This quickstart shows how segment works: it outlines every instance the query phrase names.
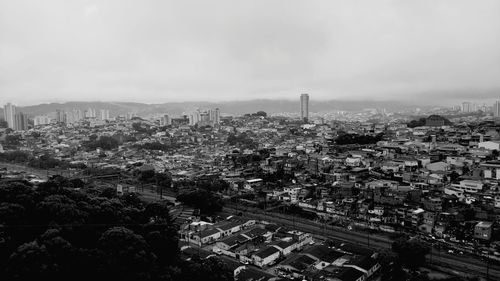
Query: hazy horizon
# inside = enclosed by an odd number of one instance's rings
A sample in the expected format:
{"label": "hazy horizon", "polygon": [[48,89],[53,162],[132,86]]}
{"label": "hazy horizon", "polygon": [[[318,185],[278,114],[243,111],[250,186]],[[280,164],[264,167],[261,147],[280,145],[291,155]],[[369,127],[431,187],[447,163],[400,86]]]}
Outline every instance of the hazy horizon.
{"label": "hazy horizon", "polygon": [[53,102],[80,101],[114,101],[154,103],[205,101],[212,102],[265,99],[298,100],[300,93],[309,93],[312,100],[357,100],[398,101],[420,105],[452,105],[466,101],[490,103],[500,97],[500,1],[492,0],[474,1],[470,0],[346,1],[241,1],[227,0],[205,1],[134,1],[118,0],[100,1],[84,0],[74,1],[52,0],[44,1],[24,0],[14,1],[0,0],[0,104],[11,102],[22,106]]}

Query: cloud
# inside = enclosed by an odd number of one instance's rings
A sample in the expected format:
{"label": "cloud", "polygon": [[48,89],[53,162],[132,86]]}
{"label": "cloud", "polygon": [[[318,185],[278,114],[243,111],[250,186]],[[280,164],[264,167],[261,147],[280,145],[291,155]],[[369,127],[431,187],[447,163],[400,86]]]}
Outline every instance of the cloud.
{"label": "cloud", "polygon": [[475,1],[470,0],[348,1],[241,1],[227,0],[205,1],[132,1],[126,0],[34,1],[0,1],[0,102],[11,101],[21,103],[57,100],[130,100],[150,102],[162,102],[186,100],[213,100],[265,98],[294,98],[305,90],[317,99],[356,98],[412,100],[416,93],[433,92],[443,94],[443,101],[450,101],[450,93],[457,92],[456,98],[480,92],[495,92],[500,86],[500,19],[496,14],[500,7],[500,1],[491,0]]}

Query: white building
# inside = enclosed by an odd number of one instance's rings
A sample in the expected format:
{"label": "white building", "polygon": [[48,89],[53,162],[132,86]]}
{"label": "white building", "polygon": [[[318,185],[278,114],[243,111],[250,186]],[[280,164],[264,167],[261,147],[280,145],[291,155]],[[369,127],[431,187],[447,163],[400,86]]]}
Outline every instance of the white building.
{"label": "white building", "polygon": [[482,142],[478,143],[478,148],[482,148],[490,150],[495,150],[500,151],[500,141],[484,141],[486,142]]}
{"label": "white building", "polygon": [[16,106],[10,103],[7,103],[4,107],[4,118],[7,123],[8,123],[8,128],[15,129],[15,122]]}
{"label": "white building", "polygon": [[471,180],[463,180],[458,184],[452,184],[452,187],[454,187],[464,192],[471,193],[476,193],[482,191],[484,187],[484,185],[481,181]]}
{"label": "white building", "polygon": [[37,126],[50,124],[51,120],[48,116],[43,115],[39,115],[34,117],[34,126]]}

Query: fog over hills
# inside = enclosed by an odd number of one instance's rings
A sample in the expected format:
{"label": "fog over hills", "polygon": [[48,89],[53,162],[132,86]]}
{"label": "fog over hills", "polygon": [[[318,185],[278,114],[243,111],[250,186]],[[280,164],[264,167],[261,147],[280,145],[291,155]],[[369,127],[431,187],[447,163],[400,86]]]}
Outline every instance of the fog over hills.
{"label": "fog over hills", "polygon": [[[168,114],[173,116],[177,116],[196,109],[213,108],[219,108],[223,114],[240,115],[247,113],[253,113],[260,110],[264,111],[270,114],[284,112],[299,112],[300,106],[299,100],[294,101],[290,100],[269,100],[261,99],[260,100],[217,102],[181,102],[154,104],[123,102],[80,102],[50,103],[20,107],[17,109],[32,116],[39,115],[50,114],[58,110],[64,110],[68,111],[74,109],[84,110],[90,108],[97,109],[109,109],[112,116],[134,113],[140,116],[144,116],[152,114]],[[402,102],[374,101],[341,101],[337,100],[321,101],[311,99],[309,104],[310,112],[323,112],[336,110],[351,111],[358,111],[367,108],[384,108],[388,110],[397,110],[412,107]]]}

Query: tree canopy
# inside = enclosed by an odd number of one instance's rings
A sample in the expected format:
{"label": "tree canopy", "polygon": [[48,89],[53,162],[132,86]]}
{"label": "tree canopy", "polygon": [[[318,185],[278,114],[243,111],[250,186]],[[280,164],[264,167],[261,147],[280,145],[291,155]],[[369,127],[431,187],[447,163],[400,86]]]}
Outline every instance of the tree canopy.
{"label": "tree canopy", "polygon": [[199,276],[207,276],[208,280],[227,280],[233,274],[219,262],[215,260],[203,260],[181,261],[179,254],[177,228],[169,216],[169,208],[167,202],[145,203],[135,194],[118,197],[115,190],[87,187],[76,190],[72,188],[73,182],[62,177],[56,177],[36,188],[25,182],[0,183],[0,265],[0,275],[3,280],[32,280],[36,279],[49,280],[178,280],[200,280]]}

